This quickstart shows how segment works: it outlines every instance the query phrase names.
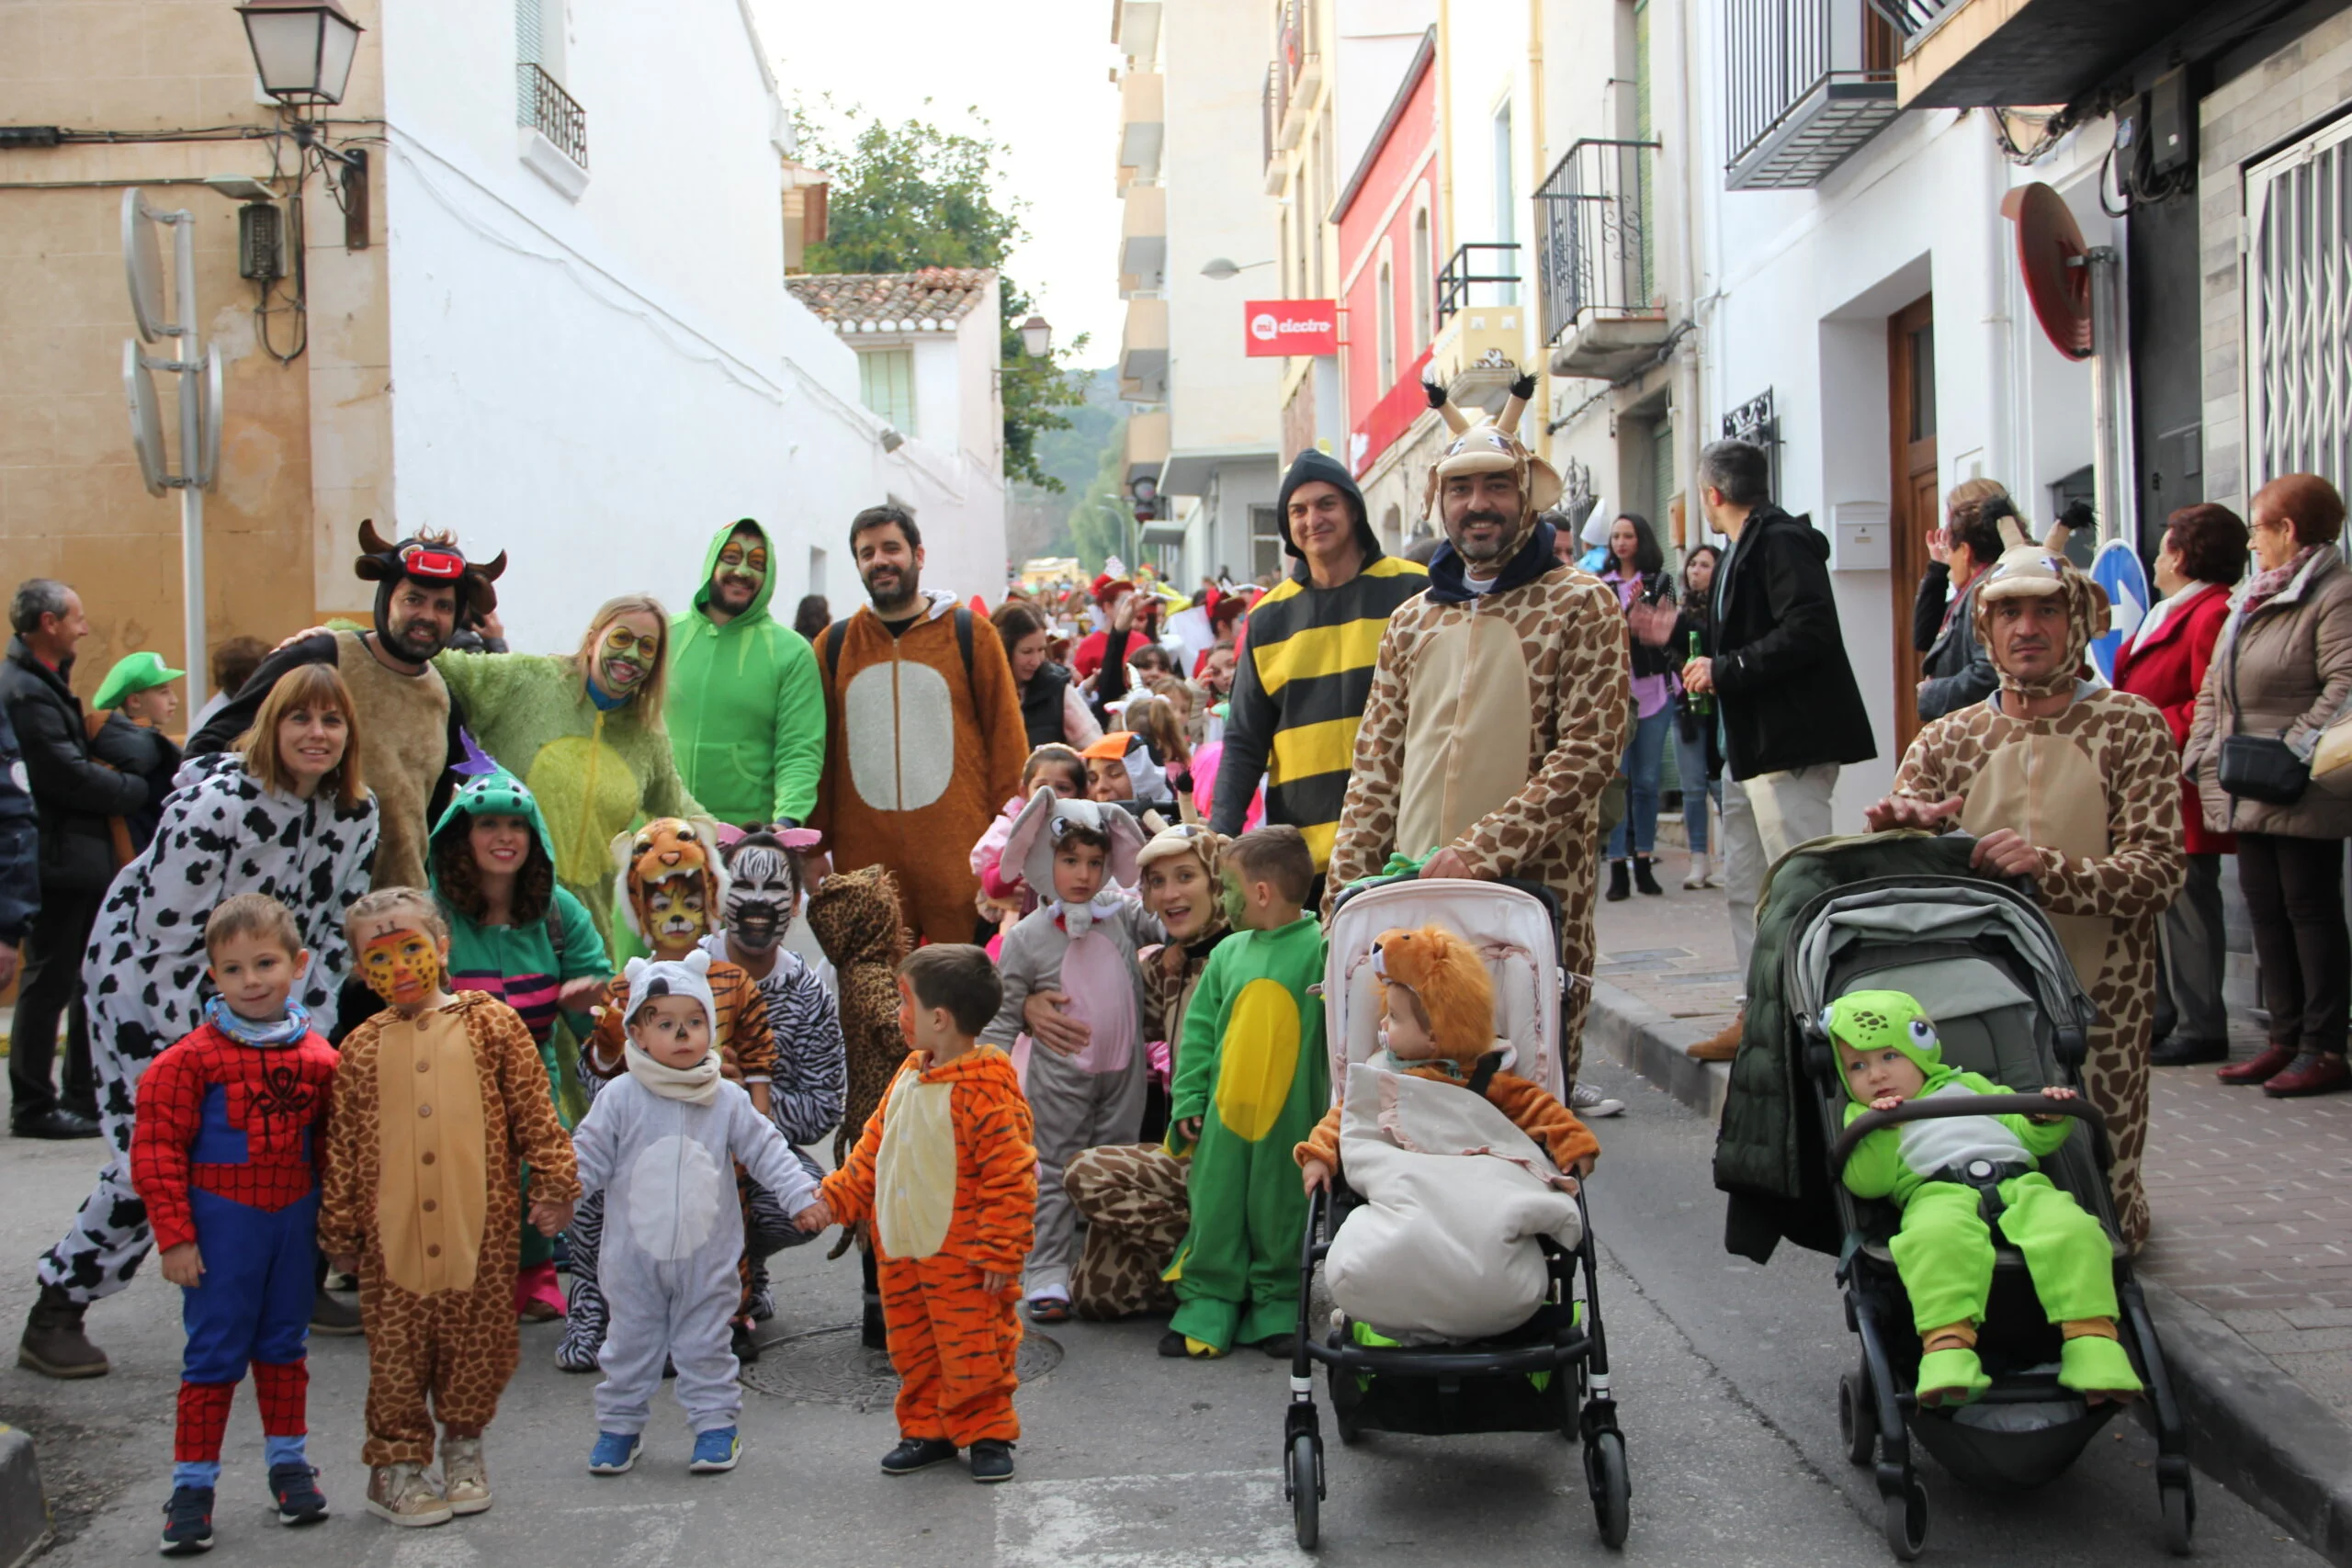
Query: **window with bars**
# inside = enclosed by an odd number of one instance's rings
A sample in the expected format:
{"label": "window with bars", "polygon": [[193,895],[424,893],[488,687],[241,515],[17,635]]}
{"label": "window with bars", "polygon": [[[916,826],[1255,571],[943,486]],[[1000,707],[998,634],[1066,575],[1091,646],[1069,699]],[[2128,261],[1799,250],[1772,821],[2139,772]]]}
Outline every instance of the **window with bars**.
{"label": "window with bars", "polygon": [[2247,171],[2245,197],[2247,245],[2245,362],[2248,399],[2247,492],[2282,474],[2313,471],[2342,486],[2352,474],[2352,120],[2341,120]]}
{"label": "window with bars", "polygon": [[908,348],[860,351],[859,355],[861,400],[867,408],[907,436],[917,434],[911,350]]}

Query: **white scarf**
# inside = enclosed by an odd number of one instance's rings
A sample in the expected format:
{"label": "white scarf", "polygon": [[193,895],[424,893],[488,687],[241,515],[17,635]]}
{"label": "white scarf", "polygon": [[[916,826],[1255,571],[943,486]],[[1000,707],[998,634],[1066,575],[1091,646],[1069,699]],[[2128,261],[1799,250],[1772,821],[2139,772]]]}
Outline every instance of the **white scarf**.
{"label": "white scarf", "polygon": [[1095,921],[1114,917],[1125,901],[1125,891],[1115,885],[1101,890],[1091,901],[1081,904],[1057,898],[1051,901],[1051,906],[1060,918],[1067,934],[1074,942],[1086,935]]}
{"label": "white scarf", "polygon": [[666,1066],[631,1042],[625,1045],[625,1061],[628,1070],[647,1090],[661,1097],[706,1106],[715,1101],[721,1075],[718,1053],[711,1051],[695,1067],[681,1069]]}

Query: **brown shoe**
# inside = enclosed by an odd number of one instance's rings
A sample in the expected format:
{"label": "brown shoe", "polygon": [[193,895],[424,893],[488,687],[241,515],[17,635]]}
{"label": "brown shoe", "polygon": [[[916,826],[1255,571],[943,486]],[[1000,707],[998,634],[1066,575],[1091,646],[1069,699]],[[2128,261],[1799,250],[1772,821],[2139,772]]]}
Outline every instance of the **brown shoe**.
{"label": "brown shoe", "polygon": [[1729,1062],[1736,1055],[1744,1034],[1745,1012],[1744,1007],[1729,1023],[1715,1034],[1688,1046],[1687,1053],[1692,1059],[1704,1062]]}
{"label": "brown shoe", "polygon": [[43,1284],[28,1315],[20,1343],[18,1364],[59,1380],[105,1376],[111,1370],[107,1356],[86,1337],[83,1321],[88,1303],[74,1302],[62,1286]]}
{"label": "brown shoe", "polygon": [[2294,1098],[2334,1092],[2352,1087],[2352,1067],[2347,1067],[2346,1055],[2338,1053],[2309,1052],[2298,1057],[2290,1067],[2268,1079],[2263,1086],[2265,1094],[2273,1098]]}
{"label": "brown shoe", "polygon": [[365,1501],[366,1510],[395,1525],[410,1529],[444,1525],[454,1516],[449,1505],[419,1464],[401,1462],[372,1469]]}
{"label": "brown shoe", "polygon": [[464,1516],[488,1511],[492,1503],[480,1438],[461,1438],[445,1436],[442,1448],[443,1495],[452,1515]]}
{"label": "brown shoe", "polygon": [[2217,1069],[2216,1077],[2224,1084],[2242,1085],[2262,1084],[2286,1070],[2297,1055],[2294,1047],[2271,1043],[2257,1055],[2245,1062],[2233,1064]]}

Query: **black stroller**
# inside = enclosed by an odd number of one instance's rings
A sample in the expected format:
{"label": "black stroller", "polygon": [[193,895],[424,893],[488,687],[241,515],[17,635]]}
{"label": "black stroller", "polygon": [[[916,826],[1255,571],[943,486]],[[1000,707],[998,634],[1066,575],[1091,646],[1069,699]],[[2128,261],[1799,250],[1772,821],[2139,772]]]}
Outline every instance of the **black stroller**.
{"label": "black stroller", "polygon": [[[1551,1430],[1581,1444],[1584,1472],[1604,1542],[1622,1547],[1628,1530],[1630,1489],[1623,1436],[1617,1427],[1596,1283],[1596,1256],[1582,1195],[1576,1199],[1581,1238],[1574,1251],[1543,1240],[1550,1288],[1546,1305],[1527,1325],[1496,1339],[1419,1348],[1394,1346],[1333,1313],[1317,1322],[1316,1273],[1355,1200],[1336,1182],[1333,1193],[1314,1196],[1303,1249],[1299,1318],[1283,1437],[1283,1484],[1302,1549],[1316,1547],[1326,1478],[1312,1369],[1322,1363],[1340,1438],[1352,1445],[1365,1430],[1431,1435]],[[1409,879],[1361,886],[1343,896],[1330,923],[1324,994],[1327,1038],[1336,1081],[1377,1049],[1378,1004],[1370,960],[1374,939],[1392,928],[1442,923],[1482,947],[1495,979],[1497,1035],[1514,1043],[1517,1071],[1566,1100],[1561,1044],[1555,902],[1548,889],[1523,884]]]}
{"label": "black stroller", "polygon": [[[1910,1435],[1962,1482],[1983,1486],[2037,1487],[2064,1472],[2120,1404],[2092,1405],[2056,1382],[2060,1331],[2046,1321],[2018,1251],[1996,1241],[1993,1290],[1976,1348],[1993,1385],[1981,1400],[1961,1407],[1920,1408],[1914,1385],[1922,1351],[1888,1246],[1901,1217],[1891,1202],[1856,1199],[1839,1179],[1847,1160],[1867,1132],[1891,1124],[1957,1114],[2064,1112],[2087,1122],[2039,1168],[2118,1237],[2107,1174],[2109,1154],[2104,1120],[2086,1099],[2054,1103],[2033,1092],[2054,1083],[2078,1088],[2094,1008],[2049,922],[2033,900],[2006,886],[1972,877],[1922,874],[1857,881],[1815,897],[1794,914],[1782,945],[1784,995],[1802,1032],[1805,1077],[1815,1091],[1844,1240],[1838,1276],[1845,1290],[1847,1323],[1861,1340],[1860,1364],[1839,1379],[1837,1410],[1851,1462],[1875,1465],[1887,1544],[1900,1561],[1918,1557],[1928,1532],[1928,1495],[1914,1472]],[[1936,1024],[1946,1061],[2019,1091],[2016,1096],[1918,1100],[1844,1123],[1848,1097],[1819,1018],[1830,1001],[1858,989],[1895,989],[1914,995]],[[2160,1450],[2155,1472],[2168,1546],[2186,1554],[2196,1513],[2185,1426],[2147,1309],[2120,1239],[2114,1241],[2119,1335],[2145,1382]]]}

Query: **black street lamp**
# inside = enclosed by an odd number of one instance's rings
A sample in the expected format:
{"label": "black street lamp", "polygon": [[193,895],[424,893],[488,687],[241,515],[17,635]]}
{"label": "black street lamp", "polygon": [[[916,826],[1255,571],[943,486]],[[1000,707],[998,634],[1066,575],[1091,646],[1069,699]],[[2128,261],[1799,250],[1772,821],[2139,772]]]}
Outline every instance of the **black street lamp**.
{"label": "black street lamp", "polygon": [[238,7],[264,91],[283,105],[339,105],[343,98],[362,28],[335,0],[249,0]]}

